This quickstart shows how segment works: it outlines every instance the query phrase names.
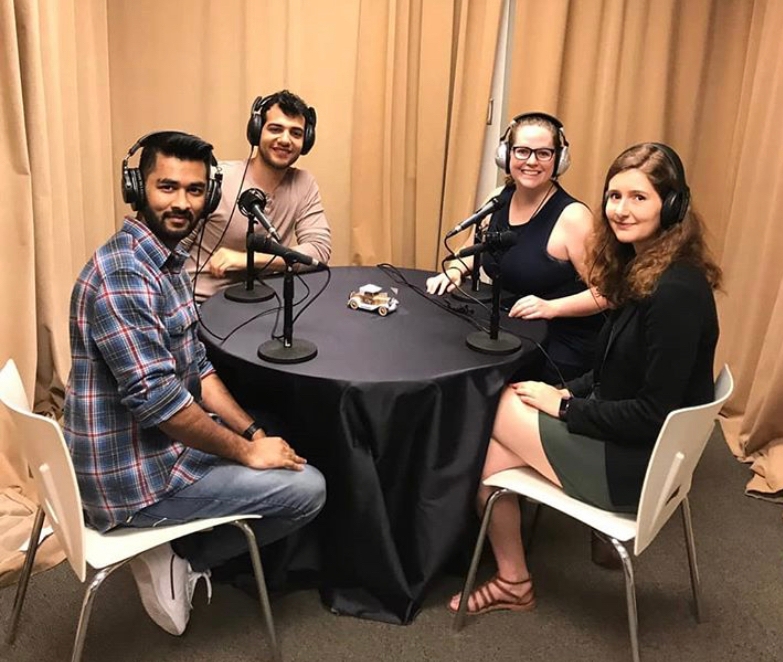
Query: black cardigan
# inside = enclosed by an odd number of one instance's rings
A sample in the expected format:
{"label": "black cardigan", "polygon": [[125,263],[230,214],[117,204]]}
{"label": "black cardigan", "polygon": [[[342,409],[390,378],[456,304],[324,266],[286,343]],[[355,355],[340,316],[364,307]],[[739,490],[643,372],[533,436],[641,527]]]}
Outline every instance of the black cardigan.
{"label": "black cardigan", "polygon": [[714,398],[713,364],[718,334],[718,322],[713,292],[703,273],[695,267],[685,263],[674,263],[663,273],[653,294],[639,302],[631,302],[611,313],[599,336],[594,370],[566,384],[567,388],[575,396],[569,406],[567,424],[569,431],[606,441],[606,469],[611,501],[618,506],[637,504],[651,452],[666,416],[674,409],[707,403]]}

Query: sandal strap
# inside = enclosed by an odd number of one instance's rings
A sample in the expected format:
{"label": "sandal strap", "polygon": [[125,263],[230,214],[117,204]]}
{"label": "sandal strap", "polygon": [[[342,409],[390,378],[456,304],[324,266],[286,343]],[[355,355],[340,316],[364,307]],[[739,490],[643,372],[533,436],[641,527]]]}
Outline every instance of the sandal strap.
{"label": "sandal strap", "polygon": [[[531,575],[527,579],[517,582],[511,582],[502,578],[497,574],[489,580],[476,588],[469,598],[468,605],[469,612],[479,612],[491,605],[503,604],[520,605],[528,604],[533,599],[532,595],[520,596],[502,586],[499,582],[503,582],[509,585],[519,585],[532,581]],[[472,600],[474,609],[470,609]],[[498,593],[493,593],[492,586]]]}
{"label": "sandal strap", "polygon": [[519,585],[533,581],[532,580],[532,575],[528,575],[527,578],[517,582],[510,581],[502,577],[498,574],[497,574],[489,581],[498,580],[508,585]]}

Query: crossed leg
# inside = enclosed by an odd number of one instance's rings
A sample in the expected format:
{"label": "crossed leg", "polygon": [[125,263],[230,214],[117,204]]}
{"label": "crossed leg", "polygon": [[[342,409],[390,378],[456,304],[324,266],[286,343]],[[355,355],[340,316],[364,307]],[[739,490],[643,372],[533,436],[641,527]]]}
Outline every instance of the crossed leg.
{"label": "crossed leg", "polygon": [[[521,514],[518,500],[513,494],[499,499],[496,503],[488,529],[488,535],[498,569],[497,575],[471,593],[468,604],[468,614],[477,614],[498,609],[530,610],[535,606],[534,592],[525,556],[521,533]],[[506,388],[501,397],[482,473],[482,479],[506,469],[524,466],[529,466],[560,487],[560,483],[542,447],[538,421],[538,411],[522,402],[511,388]],[[482,514],[486,503],[493,490],[481,484],[477,496],[477,510]],[[459,604],[460,593],[451,598],[449,608],[456,610]]]}

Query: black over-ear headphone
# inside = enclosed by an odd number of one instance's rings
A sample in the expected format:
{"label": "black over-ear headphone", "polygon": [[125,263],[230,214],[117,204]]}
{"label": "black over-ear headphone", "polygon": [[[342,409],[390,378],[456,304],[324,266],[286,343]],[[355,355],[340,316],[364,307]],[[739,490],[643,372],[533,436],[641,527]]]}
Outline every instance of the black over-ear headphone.
{"label": "black over-ear headphone", "polygon": [[509,124],[501,138],[496,151],[495,160],[496,165],[508,174],[510,173],[510,160],[514,130],[523,120],[538,118],[548,121],[556,127],[557,131],[555,150],[555,161],[553,171],[553,178],[557,178],[566,172],[570,164],[569,144],[566,138],[563,124],[554,116],[541,112],[530,112],[517,115]]}
{"label": "black over-ear headphone", "polygon": [[[140,205],[145,198],[145,189],[143,176],[139,167],[129,168],[128,162],[138,149],[145,146],[150,138],[162,134],[178,134],[186,136],[191,135],[178,131],[160,131],[147,134],[139,139],[129,150],[122,163],[122,171],[121,186],[123,199],[125,203],[129,204],[134,211],[138,211]],[[219,204],[222,194],[222,172],[212,152],[212,145],[209,145],[210,151],[210,162],[215,174],[210,173],[205,194],[205,202],[202,216],[205,217],[215,211]]]}
{"label": "black over-ear headphone", "polygon": [[[265,114],[269,108],[278,102],[278,95],[274,94],[266,97],[258,96],[252,104],[250,117],[248,121],[246,135],[251,147],[255,147],[259,144],[262,130],[265,122]],[[313,148],[315,141],[315,131],[317,118],[315,109],[308,106],[303,114],[305,121],[303,143],[301,154],[306,155]]]}
{"label": "black over-ear headphone", "polygon": [[662,203],[662,207],[660,217],[661,227],[667,229],[683,221],[690,203],[690,190],[686,181],[684,167],[679,155],[670,146],[660,143],[649,143],[665,155],[675,171],[676,181],[676,188],[668,192]]}

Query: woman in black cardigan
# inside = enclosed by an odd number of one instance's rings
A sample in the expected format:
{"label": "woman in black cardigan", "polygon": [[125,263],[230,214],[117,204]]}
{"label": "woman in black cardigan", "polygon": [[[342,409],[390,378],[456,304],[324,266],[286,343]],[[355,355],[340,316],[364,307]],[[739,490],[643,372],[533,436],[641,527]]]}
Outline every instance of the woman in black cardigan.
{"label": "woman in black cardigan", "polygon": [[[521,382],[508,387],[501,398],[483,470],[484,477],[512,467],[529,466],[562,488],[567,494],[601,508],[623,512],[636,511],[646,469],[656,438],[669,411],[713,400],[713,359],[719,331],[713,292],[720,284],[721,273],[706,250],[701,222],[689,207],[689,192],[682,163],[673,149],[658,143],[645,143],[628,148],[614,161],[606,177],[603,208],[588,255],[590,282],[610,303],[613,308],[599,337],[593,370],[558,389],[540,382]],[[521,540],[519,500],[504,497],[496,505],[488,531],[499,572],[470,596],[467,613],[478,614],[498,609],[532,610],[536,602]],[[481,486],[477,497],[481,511],[492,489]],[[456,611],[460,595],[455,595],[449,606]]]}

